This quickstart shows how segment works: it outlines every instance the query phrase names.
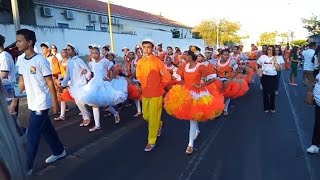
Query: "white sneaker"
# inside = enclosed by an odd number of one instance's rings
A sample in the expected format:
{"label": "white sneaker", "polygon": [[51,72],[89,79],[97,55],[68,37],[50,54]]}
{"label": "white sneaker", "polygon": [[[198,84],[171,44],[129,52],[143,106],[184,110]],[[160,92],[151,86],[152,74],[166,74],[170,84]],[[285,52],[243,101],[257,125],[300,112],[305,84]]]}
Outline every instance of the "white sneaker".
{"label": "white sneaker", "polygon": [[46,163],[52,163],[61,158],[65,157],[66,155],[66,151],[64,150],[61,154],[56,156],[54,155],[52,155],[45,160]]}
{"label": "white sneaker", "polygon": [[275,91],[275,95],[278,95],[279,94],[278,91]]}
{"label": "white sneaker", "polygon": [[80,111],[79,116],[82,116],[82,113]]}
{"label": "white sneaker", "polygon": [[311,146],[307,149],[308,154],[309,153],[314,154],[319,153],[319,148],[317,146],[313,145]]}

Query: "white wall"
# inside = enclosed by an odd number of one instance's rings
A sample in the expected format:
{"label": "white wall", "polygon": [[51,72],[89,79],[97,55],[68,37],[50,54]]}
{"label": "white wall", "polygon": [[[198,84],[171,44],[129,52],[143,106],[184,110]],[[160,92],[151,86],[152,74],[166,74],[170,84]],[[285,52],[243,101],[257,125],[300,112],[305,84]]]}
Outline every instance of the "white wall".
{"label": "white wall", "polygon": [[[76,30],[53,28],[48,28],[28,26],[22,25],[22,28],[26,28],[35,31],[37,38],[38,45],[39,44],[44,41],[57,45],[58,49],[61,50],[61,48],[65,47],[67,43],[71,43],[75,45],[79,48],[81,56],[82,55],[88,54],[88,44],[94,43],[98,44],[102,46],[108,44],[110,45],[110,38],[109,33],[104,32],[88,31]],[[203,40],[199,39],[176,39],[172,38],[171,32],[166,32],[139,28],[136,35],[120,34],[114,34],[115,49],[115,53],[122,56],[121,49],[126,46],[132,49],[144,39],[149,38],[153,39],[157,43],[162,43],[165,48],[168,45],[177,46],[181,48],[181,50],[187,50],[190,45],[195,45],[199,46],[204,51],[205,44]],[[5,46],[10,44],[15,41],[15,34],[14,25],[6,25],[0,24],[0,34],[6,36],[6,42]]]}
{"label": "white wall", "polygon": [[[100,30],[100,26],[108,27],[108,24],[102,24],[100,20],[101,14],[96,14],[98,17],[98,21],[93,23],[89,21],[89,15],[94,13],[79,10],[73,9],[69,9],[74,11],[74,15],[75,19],[71,20],[67,20],[63,14],[66,9],[62,8],[52,7],[52,13],[53,17],[44,17],[40,14],[42,10],[40,5],[35,5],[36,24],[39,26],[57,26],[58,23],[68,23],[70,28],[85,29],[89,25],[95,25],[95,30]],[[149,29],[161,29],[169,32],[176,27],[149,23],[137,21],[134,21],[127,19],[118,18],[121,25],[122,24],[123,29],[118,29],[118,26],[114,26],[114,31],[118,32],[122,32],[135,31],[140,28]],[[187,35],[187,39],[192,37],[191,29],[183,28],[178,28],[183,35]],[[50,7],[49,5],[44,7]]]}

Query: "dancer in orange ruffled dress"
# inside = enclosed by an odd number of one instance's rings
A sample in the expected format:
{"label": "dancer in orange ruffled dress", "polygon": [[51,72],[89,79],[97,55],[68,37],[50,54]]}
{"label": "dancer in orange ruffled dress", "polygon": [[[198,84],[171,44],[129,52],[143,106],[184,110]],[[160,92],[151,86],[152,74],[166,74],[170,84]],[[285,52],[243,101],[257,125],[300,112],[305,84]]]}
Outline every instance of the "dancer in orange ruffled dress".
{"label": "dancer in orange ruffled dress", "polygon": [[[214,81],[214,75],[212,78],[206,68],[206,66],[201,63],[196,63],[197,56],[191,51],[187,51],[184,59],[186,62],[180,66],[177,73],[182,77],[183,85],[174,85],[166,95],[164,102],[164,106],[168,114],[169,114],[181,120],[190,120],[189,143],[185,153],[188,154],[193,154],[193,149],[194,141],[197,137],[200,132],[198,126],[198,122],[201,122],[213,119],[221,114],[223,110],[224,106],[224,99],[223,95],[218,92],[215,86],[212,82]],[[201,81],[204,77],[205,80],[202,84]]]}
{"label": "dancer in orange ruffled dress", "polygon": [[223,115],[228,115],[228,109],[231,97],[237,96],[237,94],[241,88],[239,83],[233,80],[236,76],[238,73],[237,69],[239,68],[237,61],[232,59],[229,54],[229,50],[225,49],[220,51],[220,59],[218,60],[216,69],[217,71],[217,75],[224,85],[223,93],[226,99],[225,100],[225,105]]}

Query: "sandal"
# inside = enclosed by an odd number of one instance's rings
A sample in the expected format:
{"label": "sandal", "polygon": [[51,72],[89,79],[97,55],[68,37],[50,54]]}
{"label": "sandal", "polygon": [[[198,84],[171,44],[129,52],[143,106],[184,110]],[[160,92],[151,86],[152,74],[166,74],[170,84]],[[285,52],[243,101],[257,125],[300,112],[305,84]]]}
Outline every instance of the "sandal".
{"label": "sandal", "polygon": [[188,146],[185,152],[186,155],[191,155],[193,152],[193,147],[189,146]]}
{"label": "sandal", "polygon": [[102,128],[100,127],[95,126],[91,128],[90,127],[89,132],[93,132],[97,130],[100,130]]}
{"label": "sandal", "polygon": [[115,122],[117,125],[120,121],[120,116],[118,115],[113,117],[115,117]]}
{"label": "sandal", "polygon": [[83,120],[83,121],[80,125],[80,127],[87,127],[90,123],[91,122],[90,119],[86,119],[88,120]]}
{"label": "sandal", "polygon": [[141,112],[137,112],[134,116],[136,118],[142,115],[142,113]]}
{"label": "sandal", "polygon": [[61,121],[65,120],[65,117],[61,116],[58,117],[53,119],[56,121]]}

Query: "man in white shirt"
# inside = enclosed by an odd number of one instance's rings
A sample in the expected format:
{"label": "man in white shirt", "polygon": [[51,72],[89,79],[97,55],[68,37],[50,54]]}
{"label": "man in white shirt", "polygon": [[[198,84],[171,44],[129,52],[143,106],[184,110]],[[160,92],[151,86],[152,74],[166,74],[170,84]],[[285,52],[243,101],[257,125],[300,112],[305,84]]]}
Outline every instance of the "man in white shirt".
{"label": "man in white shirt", "polygon": [[315,51],[317,47],[315,42],[311,42],[309,45],[309,49],[306,50],[302,52],[302,55],[304,59],[304,63],[303,67],[304,73],[305,81],[307,85],[307,93],[311,93],[312,92],[315,81],[315,79],[313,73],[314,69],[315,69],[314,65],[314,61],[313,60],[315,55]]}
{"label": "man in white shirt", "polygon": [[13,58],[12,57],[8,52],[4,51],[5,36],[0,35],[0,80],[1,80],[4,87],[5,95],[6,100],[8,104],[8,110],[9,112],[16,121],[15,122],[18,131],[22,136],[25,132],[25,128],[23,128],[17,120],[17,116],[19,105],[18,107],[19,100],[17,96],[18,93],[15,89],[16,79],[16,75],[15,77],[16,72]]}
{"label": "man in white shirt", "polygon": [[[65,89],[67,85],[70,80],[70,84],[71,94],[72,96],[72,91],[76,91],[77,87],[80,86],[87,84],[87,80],[91,78],[91,72],[88,67],[82,59],[77,56],[78,54],[77,49],[74,45],[70,44],[68,44],[66,49],[69,57],[69,59],[67,62],[67,68],[66,75],[62,82],[61,81],[61,86],[59,91],[62,93],[64,87]],[[75,102],[80,110],[82,115],[83,121],[80,125],[81,127],[83,126],[87,127],[90,123],[90,116],[91,116],[89,112],[86,108],[84,104],[76,99],[75,98]]]}
{"label": "man in white shirt", "polygon": [[44,161],[47,163],[51,163],[67,155],[66,152],[50,120],[48,113],[50,108],[53,107],[53,112],[57,113],[59,106],[56,92],[49,63],[44,57],[34,51],[34,46],[36,41],[36,37],[33,31],[26,29],[17,30],[16,43],[19,51],[24,52],[25,56],[23,60],[21,60],[18,72],[20,73],[19,84],[20,92],[26,90],[28,107],[31,111],[29,125],[27,133],[27,161],[28,175],[32,174],[32,170],[39,145],[41,136],[43,136],[53,153],[53,154]]}

